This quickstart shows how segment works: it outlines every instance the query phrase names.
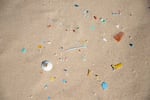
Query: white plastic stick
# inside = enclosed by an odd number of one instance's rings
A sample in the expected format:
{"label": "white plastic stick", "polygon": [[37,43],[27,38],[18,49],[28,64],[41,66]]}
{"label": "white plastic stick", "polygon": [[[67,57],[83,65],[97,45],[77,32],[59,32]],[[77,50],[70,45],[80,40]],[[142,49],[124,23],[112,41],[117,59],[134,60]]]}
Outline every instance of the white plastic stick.
{"label": "white plastic stick", "polygon": [[81,46],[79,47],[74,47],[66,50],[66,52],[73,51],[73,50],[84,49],[88,47],[86,46]]}

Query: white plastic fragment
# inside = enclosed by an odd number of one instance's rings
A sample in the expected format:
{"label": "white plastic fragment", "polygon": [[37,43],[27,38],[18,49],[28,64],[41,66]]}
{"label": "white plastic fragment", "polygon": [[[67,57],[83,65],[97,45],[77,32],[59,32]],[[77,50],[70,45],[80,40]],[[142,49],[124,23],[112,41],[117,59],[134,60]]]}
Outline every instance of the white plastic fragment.
{"label": "white plastic fragment", "polygon": [[52,42],[50,41],[48,41],[47,44],[52,44]]}
{"label": "white plastic fragment", "polygon": [[117,28],[119,29],[120,27],[121,26],[117,24],[116,27]]}
{"label": "white plastic fragment", "polygon": [[103,38],[103,41],[107,42],[108,40],[105,38]]}
{"label": "white plastic fragment", "polygon": [[70,48],[65,51],[67,52],[80,49],[86,49],[88,47],[85,45],[83,46]]}
{"label": "white plastic fragment", "polygon": [[42,61],[41,66],[44,72],[45,71],[51,71],[53,67],[52,63],[47,60],[43,60],[45,61]]}

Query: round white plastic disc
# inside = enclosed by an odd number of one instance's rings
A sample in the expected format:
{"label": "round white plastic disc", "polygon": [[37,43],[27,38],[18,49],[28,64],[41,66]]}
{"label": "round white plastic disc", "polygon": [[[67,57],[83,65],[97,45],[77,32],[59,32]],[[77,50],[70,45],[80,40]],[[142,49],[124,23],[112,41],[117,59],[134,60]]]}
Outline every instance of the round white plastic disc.
{"label": "round white plastic disc", "polygon": [[47,60],[43,60],[45,61],[42,61],[41,66],[44,71],[51,71],[53,67],[52,63]]}

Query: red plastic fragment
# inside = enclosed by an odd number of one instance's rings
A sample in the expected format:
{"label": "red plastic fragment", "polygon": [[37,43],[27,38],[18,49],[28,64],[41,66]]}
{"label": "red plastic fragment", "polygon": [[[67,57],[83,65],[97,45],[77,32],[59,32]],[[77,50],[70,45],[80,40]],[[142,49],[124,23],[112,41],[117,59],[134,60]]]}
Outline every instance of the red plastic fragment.
{"label": "red plastic fragment", "polygon": [[124,34],[124,32],[121,32],[117,33],[114,37],[114,39],[118,42],[121,40]]}

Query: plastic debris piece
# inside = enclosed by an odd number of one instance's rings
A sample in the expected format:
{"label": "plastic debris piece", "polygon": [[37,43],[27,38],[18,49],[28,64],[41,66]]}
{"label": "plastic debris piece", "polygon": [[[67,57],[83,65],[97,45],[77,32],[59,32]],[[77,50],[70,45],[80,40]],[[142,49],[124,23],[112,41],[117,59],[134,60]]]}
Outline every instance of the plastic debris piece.
{"label": "plastic debris piece", "polygon": [[134,14],[130,13],[129,16],[132,16]]}
{"label": "plastic debris piece", "polygon": [[48,96],[48,100],[51,100],[51,98],[52,97]]}
{"label": "plastic debris piece", "polygon": [[90,30],[94,31],[96,28],[93,24],[90,28]]}
{"label": "plastic debris piece", "polygon": [[88,69],[87,76],[90,77],[94,78],[97,82],[101,82],[101,79],[99,75],[94,73],[92,70]]}
{"label": "plastic debris piece", "polygon": [[75,7],[79,7],[79,5],[78,4],[74,4]]}
{"label": "plastic debris piece", "polygon": [[26,48],[22,48],[21,52],[24,54],[28,51],[27,50]]}
{"label": "plastic debris piece", "polygon": [[46,26],[49,28],[52,26],[50,24]]}
{"label": "plastic debris piece", "polygon": [[65,75],[68,76],[69,76],[68,72],[67,71],[69,70],[65,69],[64,68]]}
{"label": "plastic debris piece", "polygon": [[118,13],[116,12],[112,12],[112,15],[118,15]]}
{"label": "plastic debris piece", "polygon": [[79,27],[79,26],[75,28],[77,29],[81,28]]}
{"label": "plastic debris piece", "polygon": [[84,10],[83,13],[85,17],[88,15],[89,11],[88,10]]}
{"label": "plastic debris piece", "polygon": [[101,23],[105,23],[104,24],[106,23],[106,19],[100,18]]}
{"label": "plastic debris piece", "polygon": [[40,74],[43,74],[43,71],[40,71]]}
{"label": "plastic debris piece", "polygon": [[102,82],[102,84],[101,85],[103,90],[107,90],[108,88],[108,84],[106,82]]}
{"label": "plastic debris piece", "polygon": [[47,42],[44,40],[42,40],[41,43],[45,44]]}
{"label": "plastic debris piece", "polygon": [[88,10],[84,10],[84,14],[86,14],[90,12]]}
{"label": "plastic debris piece", "polygon": [[73,32],[77,32],[74,30],[73,28]]}
{"label": "plastic debris piece", "polygon": [[42,45],[38,45],[38,48],[41,49],[44,47]]}
{"label": "plastic debris piece", "polygon": [[80,48],[78,51],[81,52]]}
{"label": "plastic debris piece", "polygon": [[108,40],[105,38],[103,38],[103,41],[107,42]]}
{"label": "plastic debris piece", "polygon": [[113,69],[114,70],[118,70],[122,68],[123,66],[123,64],[121,63],[119,63],[115,65],[111,65]]}
{"label": "plastic debris piece", "polygon": [[89,10],[85,9],[84,11],[83,9],[83,13],[84,17],[89,18],[90,16]]}
{"label": "plastic debris piece", "polygon": [[112,14],[113,16],[120,15],[122,14],[118,12],[118,13],[113,12]]}
{"label": "plastic debris piece", "polygon": [[83,62],[87,61],[86,56],[87,55],[83,55],[82,57],[82,61],[85,61]]}
{"label": "plastic debris piece", "polygon": [[121,11],[119,9],[118,12],[112,12],[113,17],[114,16],[119,15],[121,15]]}
{"label": "plastic debris piece", "polygon": [[132,39],[132,36],[129,36],[129,39]]}
{"label": "plastic debris piece", "polygon": [[47,44],[51,44],[52,42],[51,41],[47,41]]}
{"label": "plastic debris piece", "polygon": [[47,83],[45,86],[44,84],[44,89],[47,89],[48,87]]}
{"label": "plastic debris piece", "polygon": [[120,27],[121,26],[117,24],[116,27],[117,28],[119,29]]}
{"label": "plastic debris piece", "polygon": [[133,43],[129,43],[129,46],[133,48],[134,46],[134,44]]}
{"label": "plastic debris piece", "polygon": [[96,20],[97,20],[97,17],[95,16],[92,17]]}
{"label": "plastic debris piece", "polygon": [[59,54],[55,53],[52,55],[56,56]]}
{"label": "plastic debris piece", "polygon": [[[95,97],[97,95],[94,91],[93,94]],[[97,100],[98,100],[98,99],[97,98]]]}
{"label": "plastic debris piece", "polygon": [[50,77],[50,81],[53,82],[56,80],[56,77]]}
{"label": "plastic debris piece", "polygon": [[63,70],[66,72],[69,70],[65,69]]}
{"label": "plastic debris piece", "polygon": [[62,81],[65,85],[67,82],[67,80],[63,79]]}
{"label": "plastic debris piece", "polygon": [[92,75],[92,71],[89,69],[88,68],[87,76],[91,76]]}
{"label": "plastic debris piece", "polygon": [[47,60],[43,60],[45,61],[42,61],[41,66],[44,72],[45,71],[51,71],[53,67],[52,63]]}
{"label": "plastic debris piece", "polygon": [[62,46],[59,48],[62,50],[65,48]]}
{"label": "plastic debris piece", "polygon": [[84,13],[89,13],[89,11],[88,10],[84,10]]}
{"label": "plastic debris piece", "polygon": [[117,33],[114,37],[114,39],[118,42],[121,40],[124,34],[124,32],[121,32]]}
{"label": "plastic debris piece", "polygon": [[28,98],[32,99],[34,97],[31,95],[29,95]]}
{"label": "plastic debris piece", "polygon": [[88,43],[88,40],[80,40],[79,43],[85,45]]}
{"label": "plastic debris piece", "polygon": [[75,47],[71,48],[66,50],[66,52],[72,51],[75,50],[84,49],[88,47],[84,45],[85,46]]}
{"label": "plastic debris piece", "polygon": [[98,82],[101,82],[99,75],[95,74],[95,77]]}

